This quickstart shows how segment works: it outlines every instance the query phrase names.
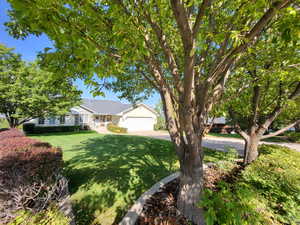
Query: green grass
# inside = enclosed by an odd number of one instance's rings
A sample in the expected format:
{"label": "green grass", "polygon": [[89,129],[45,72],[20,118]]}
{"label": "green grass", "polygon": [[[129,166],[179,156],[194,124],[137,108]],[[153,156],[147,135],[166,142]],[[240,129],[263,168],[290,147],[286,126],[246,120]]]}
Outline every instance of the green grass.
{"label": "green grass", "polygon": [[0,129],[3,128],[9,128],[9,125],[6,119],[0,118]]}
{"label": "green grass", "polygon": [[[63,156],[65,163],[65,174],[70,181],[70,188],[71,196],[76,217],[77,224],[82,225],[96,224],[109,225],[119,222],[133,202],[144,192],[161,179],[178,170],[179,166],[172,143],[168,141],[144,137],[124,135],[101,135],[95,132],[89,131],[84,132],[70,133],[57,133],[37,135],[33,137],[50,143],[55,146],[60,146],[63,150]],[[205,159],[208,163],[226,159],[226,154],[221,152],[216,152],[206,149],[205,152]]]}
{"label": "green grass", "polygon": [[220,137],[233,138],[237,138],[242,139],[242,137],[238,134],[229,134],[215,133],[208,133],[208,136]]}

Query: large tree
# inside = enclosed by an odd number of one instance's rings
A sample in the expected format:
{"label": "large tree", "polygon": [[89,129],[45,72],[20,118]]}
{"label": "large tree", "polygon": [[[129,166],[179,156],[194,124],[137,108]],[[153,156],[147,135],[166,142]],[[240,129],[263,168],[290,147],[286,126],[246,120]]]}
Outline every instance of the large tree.
{"label": "large tree", "polygon": [[55,74],[42,70],[35,64],[28,65],[21,60],[20,56],[12,52],[12,50],[0,44],[0,113],[4,114],[8,122],[10,127],[16,127],[34,118],[66,114],[72,106],[79,104],[81,92],[77,90],[72,84],[71,81],[61,76],[56,76]]}
{"label": "large tree", "polygon": [[237,0],[223,0],[219,1],[205,0],[192,0],[188,1],[178,0],[135,0],[80,1],[74,0],[65,1],[61,0],[9,0],[13,9],[10,11],[11,21],[7,24],[13,36],[23,38],[30,33],[37,34],[45,33],[55,43],[55,49],[48,49],[42,56],[47,65],[62,69],[68,74],[75,74],[85,79],[87,83],[95,84],[94,75],[101,77],[113,76],[121,80],[127,80],[130,89],[135,82],[146,82],[159,92],[162,100],[168,129],[180,162],[180,189],[178,199],[178,207],[185,216],[200,225],[203,221],[202,211],[197,205],[200,199],[203,183],[203,153],[201,145],[202,136],[206,129],[205,122],[212,107],[218,100],[224,89],[224,84],[242,55],[258,42],[260,35],[283,17],[292,17],[296,7],[293,0],[261,0],[257,1]]}
{"label": "large tree", "polygon": [[[300,76],[299,61],[300,55],[299,48],[300,46],[299,37],[293,33],[287,35],[279,32],[281,27],[286,24],[286,20],[284,19],[263,35],[260,42],[247,54],[241,59],[239,67],[234,73],[227,84],[228,89],[224,97],[226,100],[225,105],[229,113],[230,119],[235,126],[236,130],[245,140],[244,163],[249,164],[258,157],[258,141],[278,135],[300,123],[299,111],[296,107],[298,106],[297,101],[300,95]],[[278,119],[281,114],[286,118],[280,118],[285,126],[275,132],[266,134],[270,126]],[[298,15],[296,25],[299,25],[300,15]]]}

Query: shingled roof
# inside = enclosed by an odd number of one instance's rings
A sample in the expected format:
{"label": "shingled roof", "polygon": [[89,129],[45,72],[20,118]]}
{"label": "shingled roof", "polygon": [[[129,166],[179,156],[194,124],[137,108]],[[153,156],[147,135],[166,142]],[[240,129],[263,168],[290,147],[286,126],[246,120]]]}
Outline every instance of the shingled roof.
{"label": "shingled roof", "polygon": [[82,102],[81,107],[82,107],[92,112],[92,113],[106,115],[116,115],[122,112],[131,108],[132,106],[132,104],[124,104],[120,102],[108,100],[104,100],[88,99],[82,99]]}

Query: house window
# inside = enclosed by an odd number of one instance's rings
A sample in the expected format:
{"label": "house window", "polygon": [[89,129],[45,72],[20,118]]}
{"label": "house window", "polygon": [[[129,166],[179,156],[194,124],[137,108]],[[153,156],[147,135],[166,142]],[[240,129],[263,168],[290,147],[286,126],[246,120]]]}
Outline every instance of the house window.
{"label": "house window", "polygon": [[38,124],[42,124],[40,125],[45,124],[45,119],[43,118],[38,118]]}
{"label": "house window", "polygon": [[79,125],[79,115],[75,115],[74,117],[75,121],[75,125]]}
{"label": "house window", "polygon": [[100,122],[105,122],[105,115],[101,115],[100,118]]}
{"label": "house window", "polygon": [[60,120],[60,124],[65,124],[65,116],[63,115],[59,117],[61,118],[58,120]]}
{"label": "house window", "polygon": [[108,122],[112,121],[112,116],[111,115],[107,115],[106,118],[107,123]]}
{"label": "house window", "polygon": [[56,119],[55,117],[50,117],[49,120],[49,124],[51,125],[55,125]]}

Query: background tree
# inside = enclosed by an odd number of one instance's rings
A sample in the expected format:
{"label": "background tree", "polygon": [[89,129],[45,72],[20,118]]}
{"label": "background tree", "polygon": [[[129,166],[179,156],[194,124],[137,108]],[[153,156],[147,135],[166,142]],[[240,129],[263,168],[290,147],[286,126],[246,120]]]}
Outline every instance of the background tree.
{"label": "background tree", "polygon": [[19,55],[13,53],[12,50],[0,44],[0,113],[4,114],[8,122],[10,127],[16,127],[34,118],[66,114],[70,108],[77,104],[79,104],[81,92],[77,90],[72,84],[71,81],[65,78],[40,69],[35,64],[27,65],[22,61]]}
{"label": "background tree", "polygon": [[[55,50],[48,49],[42,56],[46,65],[65,70],[65,74],[76,75],[85,79],[87,83],[92,82],[92,78],[96,73],[100,78],[113,76],[120,80],[129,80],[133,77],[138,76],[138,80],[145,80],[158,91],[161,97],[166,118],[167,127],[179,158],[181,175],[177,206],[186,217],[199,225],[203,222],[202,211],[198,206],[203,186],[203,153],[201,145],[202,136],[206,129],[205,122],[212,107],[219,99],[227,79],[242,55],[258,42],[258,37],[280,19],[293,17],[296,10],[293,4],[297,1],[289,0],[260,1],[232,0],[213,1],[209,0],[197,1],[168,0],[156,1],[128,0],[86,1],[38,0],[33,1],[9,0],[13,9],[10,13],[11,21],[7,24],[13,36],[23,38],[30,33],[37,34],[45,33],[55,44]],[[131,88],[134,83],[125,82],[124,89]]]}
{"label": "background tree", "polygon": [[[300,99],[299,97],[295,99],[296,100],[289,103],[282,112],[274,121],[271,125],[272,130],[276,131],[281,129],[285,127],[287,125],[291,123],[300,119]],[[294,126],[296,132],[300,132],[300,123],[299,123]]]}
{"label": "background tree", "polygon": [[[298,67],[299,59],[299,48],[300,44],[297,36],[287,38],[285,34],[281,35],[275,31],[278,27],[278,31],[286,21],[284,19],[281,24],[277,27],[274,27],[272,32],[266,32],[259,44],[240,61],[241,65],[232,77],[228,84],[229,88],[225,95],[226,102],[225,104],[228,111],[230,119],[235,126],[237,132],[242,136],[245,141],[244,162],[246,164],[250,163],[257,158],[259,141],[279,134],[300,123],[299,110],[297,109],[297,97],[300,96],[300,71]],[[271,126],[282,113],[282,119],[281,119],[283,127],[275,132],[269,134],[265,134]]]}
{"label": "background tree", "polygon": [[161,101],[157,102],[157,103],[154,108],[155,110],[158,114],[157,121],[155,125],[155,129],[158,130],[166,130],[166,125],[164,112],[163,107],[162,101]]}

